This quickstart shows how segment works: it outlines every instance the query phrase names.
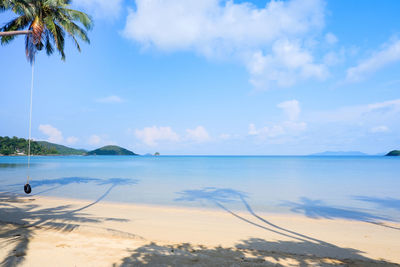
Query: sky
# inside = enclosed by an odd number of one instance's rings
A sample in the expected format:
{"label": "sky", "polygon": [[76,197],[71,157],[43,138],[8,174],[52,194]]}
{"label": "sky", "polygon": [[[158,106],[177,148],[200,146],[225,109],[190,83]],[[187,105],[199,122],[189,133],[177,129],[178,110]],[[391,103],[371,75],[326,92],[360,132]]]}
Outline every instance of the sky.
{"label": "sky", "polygon": [[[166,155],[304,155],[325,151],[360,151],[371,154],[383,153],[400,147],[400,22],[398,18],[400,1],[289,0],[285,1],[245,0],[237,1],[207,0],[75,0],[72,7],[89,13],[95,22],[89,34],[91,45],[81,43],[82,53],[77,52],[71,39],[66,40],[66,62],[61,61],[58,54],[48,57],[43,51],[37,55],[34,70],[32,137],[77,148],[92,149],[111,144],[119,145],[140,154],[159,152]],[[0,46],[0,136],[28,137],[31,66],[26,59],[24,51],[24,37],[19,37],[7,46]],[[0,13],[0,26],[15,16],[12,13]]]}

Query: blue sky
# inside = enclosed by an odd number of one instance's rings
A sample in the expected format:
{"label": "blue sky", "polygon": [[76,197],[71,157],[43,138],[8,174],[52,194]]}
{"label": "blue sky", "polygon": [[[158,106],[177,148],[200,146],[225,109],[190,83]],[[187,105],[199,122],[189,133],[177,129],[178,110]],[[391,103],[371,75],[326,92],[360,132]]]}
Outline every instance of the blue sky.
{"label": "blue sky", "polygon": [[[300,155],[329,150],[340,151],[361,151],[373,154],[400,148],[400,38],[399,1],[335,1],[309,0],[271,1],[165,0],[76,0],[72,5],[92,15],[95,25],[89,33],[91,45],[82,44],[82,53],[77,52],[71,41],[67,39],[66,62],[62,62],[57,54],[51,57],[39,52],[36,60],[32,136],[38,140],[47,140],[73,147],[90,149],[109,144],[116,144],[140,153],[159,151],[163,154],[209,154]],[[28,137],[29,92],[31,68],[25,57],[23,36],[8,45],[0,47],[0,136]],[[1,25],[14,16],[4,12],[0,17]]]}

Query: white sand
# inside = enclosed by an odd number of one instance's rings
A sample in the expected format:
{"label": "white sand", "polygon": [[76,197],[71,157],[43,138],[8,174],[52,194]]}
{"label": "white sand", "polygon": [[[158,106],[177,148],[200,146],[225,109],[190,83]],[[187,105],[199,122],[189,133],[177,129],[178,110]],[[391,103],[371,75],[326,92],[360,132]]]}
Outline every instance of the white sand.
{"label": "white sand", "polygon": [[41,197],[33,197],[29,199],[0,194],[0,266],[139,266],[145,264],[152,266],[268,266],[276,264],[284,266],[400,266],[394,263],[400,263],[400,224],[388,223],[381,225],[357,221],[313,219],[299,215],[255,214],[244,212],[232,214],[224,210],[207,210],[144,205],[137,205],[99,202],[93,205],[87,201]]}

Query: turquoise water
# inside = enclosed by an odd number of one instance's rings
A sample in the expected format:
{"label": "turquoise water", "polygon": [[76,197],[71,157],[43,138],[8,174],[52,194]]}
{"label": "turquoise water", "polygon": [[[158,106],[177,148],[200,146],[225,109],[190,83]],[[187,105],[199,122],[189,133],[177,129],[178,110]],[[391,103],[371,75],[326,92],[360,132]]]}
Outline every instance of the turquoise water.
{"label": "turquoise water", "polygon": [[[316,218],[339,218],[369,221],[400,221],[400,158],[392,157],[343,157],[237,156],[171,156],[149,157],[119,156],[58,156],[54,157],[33,157],[30,171],[32,180],[33,195],[55,196],[60,197],[148,204],[211,208],[227,208],[233,210],[251,210],[259,212],[274,212],[297,213]],[[0,157],[0,191],[23,194],[23,186],[26,181],[27,171],[27,157]]]}

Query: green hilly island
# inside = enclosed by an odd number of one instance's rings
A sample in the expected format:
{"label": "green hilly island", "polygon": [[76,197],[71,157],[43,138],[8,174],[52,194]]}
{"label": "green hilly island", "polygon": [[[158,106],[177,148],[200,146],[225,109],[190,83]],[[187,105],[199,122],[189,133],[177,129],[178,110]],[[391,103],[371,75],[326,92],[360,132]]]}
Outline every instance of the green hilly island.
{"label": "green hilly island", "polygon": [[87,155],[138,155],[133,152],[118,146],[112,145],[108,145],[92,151],[87,152]]}
{"label": "green hilly island", "polygon": [[391,151],[387,154],[385,155],[388,156],[400,156],[400,150],[394,150],[392,151]]}
{"label": "green hilly island", "polygon": [[43,147],[50,150],[54,150],[57,151],[57,154],[66,155],[84,155],[88,152],[86,150],[80,149],[76,149],[61,145],[52,143],[45,141],[34,141]]}
{"label": "green hilly island", "polygon": [[[113,145],[105,146],[95,150],[89,152],[85,150],[81,149],[76,149],[61,145],[52,143],[45,141],[35,141],[31,140],[31,154],[34,155],[139,155],[122,147]],[[28,150],[28,140],[23,138],[13,137],[0,137],[0,156],[4,155],[5,156],[26,155]]]}

